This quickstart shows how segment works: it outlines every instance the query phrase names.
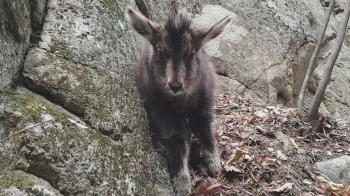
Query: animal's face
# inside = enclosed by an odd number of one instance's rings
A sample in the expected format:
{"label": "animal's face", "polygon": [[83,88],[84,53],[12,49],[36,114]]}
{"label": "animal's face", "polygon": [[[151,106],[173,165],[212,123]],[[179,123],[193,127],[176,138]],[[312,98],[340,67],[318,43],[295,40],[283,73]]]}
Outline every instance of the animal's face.
{"label": "animal's face", "polygon": [[[162,86],[166,93],[175,96],[180,95],[187,91],[191,86],[191,82],[195,77],[199,66],[196,61],[196,54],[199,48],[197,42],[195,32],[190,25],[192,24],[188,21],[181,21],[179,16],[173,20],[167,22],[162,28],[155,39],[152,42],[153,55],[151,59],[153,66],[153,71],[157,82]],[[181,26],[185,28],[175,28]],[[187,22],[187,24],[183,23]]]}
{"label": "animal's face", "polygon": [[231,17],[226,17],[208,30],[196,28],[189,17],[183,13],[176,13],[168,18],[165,23],[161,24],[156,23],[149,20],[129,7],[126,10],[126,17],[135,30],[150,42],[152,46],[150,51],[151,59],[151,63],[153,67],[153,73],[157,83],[159,84],[168,95],[175,96],[188,92],[191,88],[191,83],[195,78],[200,65],[198,63],[198,52],[202,46],[222,33],[226,26],[230,24],[231,20]]}

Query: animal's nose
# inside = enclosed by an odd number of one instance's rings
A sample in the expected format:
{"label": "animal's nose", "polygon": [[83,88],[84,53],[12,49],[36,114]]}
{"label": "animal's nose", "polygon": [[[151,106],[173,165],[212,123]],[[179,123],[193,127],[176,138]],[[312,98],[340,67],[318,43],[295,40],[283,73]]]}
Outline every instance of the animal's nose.
{"label": "animal's nose", "polygon": [[183,83],[177,83],[171,82],[173,83],[169,83],[169,85],[171,89],[174,93],[176,93],[183,87]]}

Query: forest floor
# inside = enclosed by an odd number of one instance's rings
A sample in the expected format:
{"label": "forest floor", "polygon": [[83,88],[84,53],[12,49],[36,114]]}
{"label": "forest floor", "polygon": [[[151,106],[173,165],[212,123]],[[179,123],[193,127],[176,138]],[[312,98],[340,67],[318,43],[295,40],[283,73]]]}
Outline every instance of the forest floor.
{"label": "forest floor", "polygon": [[[323,133],[316,133],[312,132],[308,123],[301,121],[296,114],[296,109],[255,103],[237,98],[225,94],[219,96],[215,109],[216,115],[214,126],[221,151],[221,158],[223,165],[223,170],[216,179],[208,177],[205,167],[200,163],[199,159],[191,157],[191,166],[197,165],[191,174],[194,188],[192,195],[233,195],[246,196],[269,195],[301,195],[305,196],[326,195],[350,195],[349,185],[344,185],[332,183],[315,168],[315,162],[327,160],[349,154],[350,148],[349,127],[339,124],[333,119],[326,119],[323,125]],[[192,148],[199,152],[199,142],[193,142]]]}

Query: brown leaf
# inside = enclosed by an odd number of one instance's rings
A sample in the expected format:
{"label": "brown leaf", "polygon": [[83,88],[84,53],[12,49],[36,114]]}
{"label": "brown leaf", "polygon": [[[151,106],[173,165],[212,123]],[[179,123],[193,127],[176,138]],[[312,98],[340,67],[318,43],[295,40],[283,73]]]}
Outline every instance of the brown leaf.
{"label": "brown leaf", "polygon": [[207,193],[205,194],[213,194],[217,193],[220,189],[220,187],[223,185],[219,183],[215,183],[217,184],[212,184],[211,186],[207,188]]}
{"label": "brown leaf", "polygon": [[262,166],[272,165],[275,164],[276,160],[276,159],[268,157],[269,156],[261,156],[261,160],[260,161]]}
{"label": "brown leaf", "polygon": [[270,190],[268,190],[268,192],[275,193],[285,193],[291,191],[291,190],[293,187],[293,183],[287,183],[282,186],[278,188]]}
{"label": "brown leaf", "polygon": [[254,122],[261,119],[260,117],[254,114],[252,115],[250,120]]}
{"label": "brown leaf", "polygon": [[226,165],[227,165],[232,162],[235,161],[239,160],[246,152],[245,152],[241,150],[237,149],[233,152],[236,152],[231,154],[229,159],[228,160],[225,164]]}
{"label": "brown leaf", "polygon": [[233,132],[229,132],[232,136],[236,136],[241,137],[240,133],[236,131],[231,131]]}
{"label": "brown leaf", "polygon": [[218,133],[214,133],[214,136],[217,141],[218,139],[219,141],[220,137]]}
{"label": "brown leaf", "polygon": [[226,172],[232,172],[243,173],[242,170],[234,166],[230,165],[224,165],[224,168]]}
{"label": "brown leaf", "polygon": [[222,185],[223,184],[207,181],[209,180],[206,180],[198,187],[196,191],[191,194],[191,196],[204,195],[208,195],[217,193]]}

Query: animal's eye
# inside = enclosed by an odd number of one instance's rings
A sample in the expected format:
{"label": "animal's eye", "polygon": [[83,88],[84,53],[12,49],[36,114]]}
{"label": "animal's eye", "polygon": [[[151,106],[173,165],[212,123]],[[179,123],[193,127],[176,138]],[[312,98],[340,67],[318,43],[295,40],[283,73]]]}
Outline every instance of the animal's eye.
{"label": "animal's eye", "polygon": [[166,60],[165,59],[165,56],[163,52],[159,51],[158,51],[157,55],[159,60],[162,61]]}

